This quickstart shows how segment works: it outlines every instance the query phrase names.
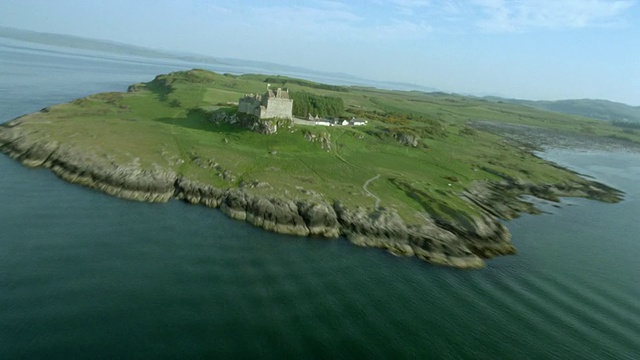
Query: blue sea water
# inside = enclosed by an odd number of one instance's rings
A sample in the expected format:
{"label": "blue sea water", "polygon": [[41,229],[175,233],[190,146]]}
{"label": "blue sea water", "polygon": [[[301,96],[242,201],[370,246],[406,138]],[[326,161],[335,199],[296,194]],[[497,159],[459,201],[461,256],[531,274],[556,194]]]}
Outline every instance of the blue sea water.
{"label": "blue sea water", "polygon": [[[615,205],[580,199],[564,199],[559,206],[541,204],[547,214],[522,217],[507,223],[520,254],[489,261],[486,270],[464,271],[432,266],[415,259],[399,258],[378,250],[357,248],[343,240],[309,239],[273,234],[228,218],[217,211],[176,201],[160,205],[125,201],[62,181],[46,170],[27,168],[0,154],[0,359],[35,358],[370,358],[527,359],[640,359],[640,184],[639,154],[549,150],[543,156],[625,191],[625,201]],[[198,66],[193,64],[49,48],[0,39],[0,122],[58,103],[101,91],[124,91],[129,84],[152,79],[156,74]]]}

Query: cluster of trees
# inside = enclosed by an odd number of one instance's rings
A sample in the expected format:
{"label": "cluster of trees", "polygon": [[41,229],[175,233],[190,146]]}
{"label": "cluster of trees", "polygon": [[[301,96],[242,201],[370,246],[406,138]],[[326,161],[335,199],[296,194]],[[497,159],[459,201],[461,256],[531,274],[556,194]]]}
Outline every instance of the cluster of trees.
{"label": "cluster of trees", "polygon": [[338,97],[323,96],[317,95],[302,91],[290,93],[290,96],[293,100],[293,116],[306,117],[310,114],[322,117],[337,117],[343,114],[344,110],[344,103],[342,99]]}
{"label": "cluster of trees", "polygon": [[324,84],[301,79],[298,79],[281,76],[272,76],[264,79],[264,83],[279,84],[283,84],[284,87],[288,84],[294,84],[304,86],[311,88],[326,90],[344,92],[348,92],[347,88],[343,86]]}

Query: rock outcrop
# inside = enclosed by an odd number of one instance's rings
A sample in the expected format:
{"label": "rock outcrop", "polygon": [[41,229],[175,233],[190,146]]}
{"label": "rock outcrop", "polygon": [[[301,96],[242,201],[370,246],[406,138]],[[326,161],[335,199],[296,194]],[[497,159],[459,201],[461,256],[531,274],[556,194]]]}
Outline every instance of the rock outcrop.
{"label": "rock outcrop", "polygon": [[420,225],[409,225],[392,209],[378,208],[371,210],[360,208],[349,208],[339,202],[329,204],[317,196],[302,200],[287,199],[255,195],[250,189],[271,187],[265,183],[245,184],[236,188],[223,189],[190,180],[171,171],[143,169],[136,165],[120,165],[82,149],[73,148],[56,142],[33,140],[29,133],[21,132],[20,118],[0,126],[0,150],[28,166],[49,168],[61,178],[123,198],[141,201],[164,202],[174,198],[220,210],[232,218],[245,221],[267,230],[285,234],[334,238],[343,235],[351,242],[360,246],[382,248],[396,255],[417,257],[431,263],[462,268],[478,268],[484,265],[484,259],[516,252],[507,229],[497,218],[509,219],[523,212],[534,212],[536,208],[519,197],[526,194],[556,201],[559,196],[585,196],[607,201],[618,201],[621,193],[604,185],[588,181],[578,184],[548,185],[543,186],[521,183],[508,179],[494,183],[475,183],[460,195],[481,209],[482,214],[473,216],[461,214],[456,221],[445,220],[426,213],[421,214],[424,220]]}
{"label": "rock outcrop", "polygon": [[29,135],[22,133],[14,127],[16,123],[12,122],[0,129],[0,149],[13,158],[30,167],[44,167],[49,168],[57,175],[64,180],[99,190],[111,195],[133,200],[155,202],[167,202],[174,194],[174,184],[177,174],[167,171],[159,171],[143,170],[138,167],[121,165],[105,162],[89,152],[84,152],[53,142],[31,141]]}
{"label": "rock outcrop", "polygon": [[305,131],[304,133],[304,137],[307,141],[312,142],[319,142],[321,146],[322,149],[327,151],[331,151],[332,147],[331,137],[329,133],[325,132],[321,132],[320,134],[316,134],[312,133],[309,131]]}
{"label": "rock outcrop", "polygon": [[237,124],[252,131],[262,134],[268,135],[277,133],[279,128],[290,128],[293,124],[291,120],[287,118],[270,118],[262,119],[251,114],[241,113],[237,113],[231,114],[224,111],[217,111],[210,116],[210,120],[214,123],[218,123]]}
{"label": "rock outcrop", "polygon": [[376,247],[386,249],[395,255],[410,256],[415,256],[432,263],[452,266],[460,268],[476,268],[481,267],[485,264],[481,257],[488,258],[500,254],[512,254],[516,251],[511,242],[511,236],[507,229],[494,219],[488,217],[464,224],[443,224],[424,214],[424,223],[418,226],[405,224],[395,211],[382,208],[370,213],[363,209],[351,210],[336,202],[335,208],[345,235],[351,242],[359,246]]}
{"label": "rock outcrop", "polygon": [[622,192],[601,183],[585,180],[581,182],[539,185],[531,183],[526,183],[507,178],[498,182],[475,182],[462,193],[461,197],[471,202],[480,208],[486,213],[492,216],[508,220],[517,217],[523,213],[539,213],[538,209],[530,202],[523,199],[523,194],[558,203],[561,197],[582,197],[610,203],[619,202],[622,198]]}
{"label": "rock outcrop", "polygon": [[418,147],[420,143],[420,138],[417,134],[407,131],[401,131],[393,133],[393,137],[402,145],[412,147]]}

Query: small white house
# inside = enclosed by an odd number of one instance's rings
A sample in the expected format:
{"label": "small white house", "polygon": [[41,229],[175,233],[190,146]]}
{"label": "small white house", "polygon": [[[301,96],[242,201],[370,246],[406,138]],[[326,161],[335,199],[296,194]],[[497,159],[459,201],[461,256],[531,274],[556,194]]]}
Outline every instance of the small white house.
{"label": "small white house", "polygon": [[367,124],[367,121],[365,120],[357,120],[354,118],[349,121],[349,123],[350,125],[355,126],[362,126]]}

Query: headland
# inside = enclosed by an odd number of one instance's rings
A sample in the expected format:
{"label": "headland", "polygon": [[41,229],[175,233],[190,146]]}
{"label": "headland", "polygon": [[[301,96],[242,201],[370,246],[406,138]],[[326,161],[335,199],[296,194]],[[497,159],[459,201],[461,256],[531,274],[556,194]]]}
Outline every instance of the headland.
{"label": "headland", "polygon": [[[344,236],[355,245],[385,249],[396,255],[417,257],[431,263],[462,268],[481,268],[486,258],[517,253],[507,228],[500,222],[523,213],[534,213],[538,210],[521,196],[527,195],[558,202],[562,196],[584,197],[607,202],[620,201],[621,192],[540,159],[524,144],[487,132],[475,123],[486,120],[580,133],[587,129],[592,136],[617,136],[633,142],[639,137],[592,120],[452,94],[391,91],[369,88],[326,85],[299,79],[272,76],[216,74],[201,69],[156,76],[151,82],[132,85],[126,93],[101,93],[20,117],[0,126],[0,150],[28,166],[48,168],[63,179],[127,199],[156,202],[178,199],[218,209],[231,217],[278,233],[329,238]],[[264,92],[267,86],[286,88],[291,94],[293,116],[305,118],[315,115],[343,126],[307,126],[286,117],[262,117],[238,109],[238,101],[247,94]]]}

